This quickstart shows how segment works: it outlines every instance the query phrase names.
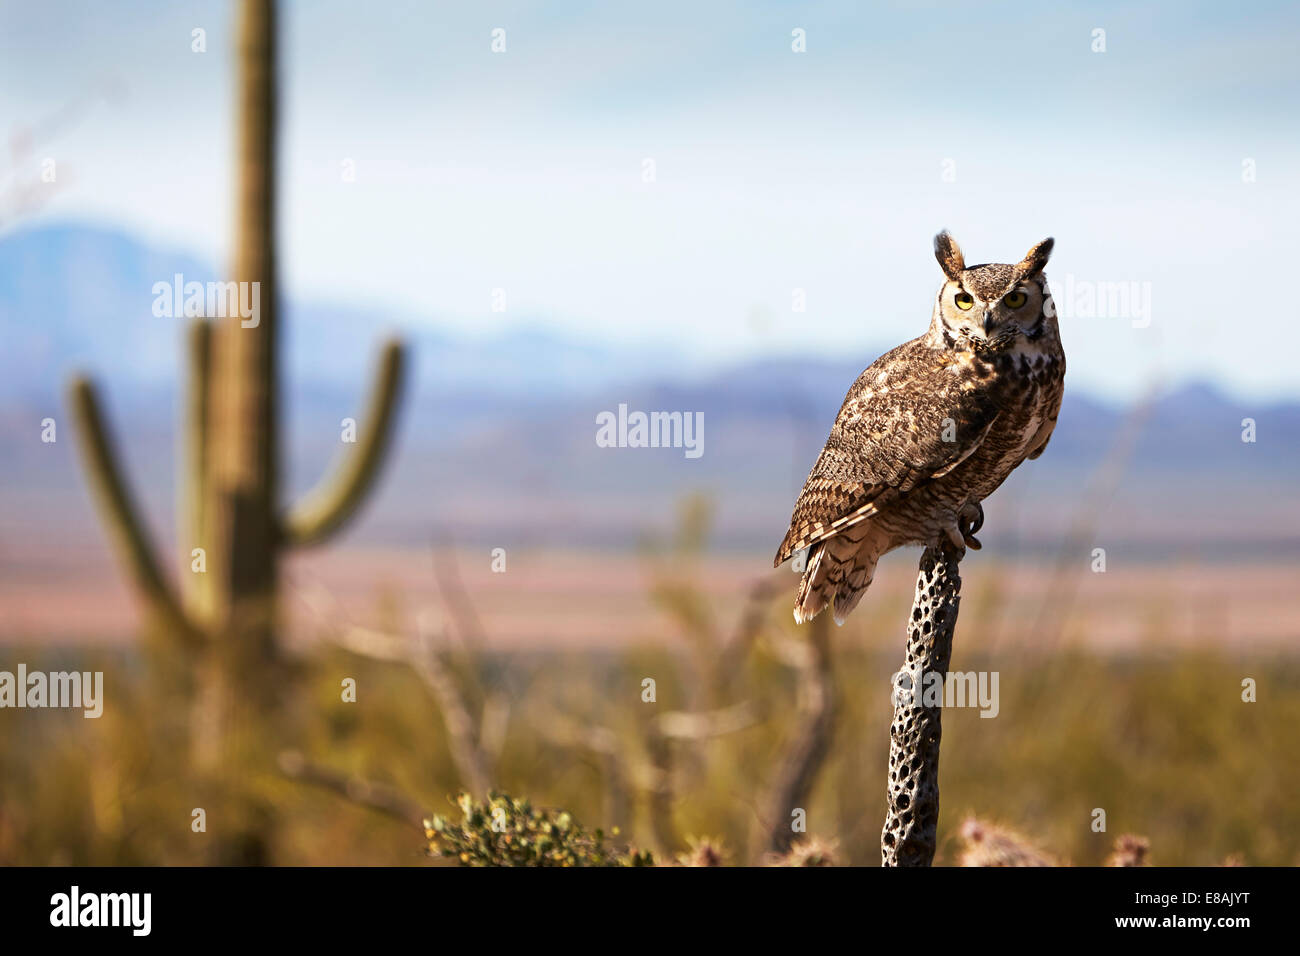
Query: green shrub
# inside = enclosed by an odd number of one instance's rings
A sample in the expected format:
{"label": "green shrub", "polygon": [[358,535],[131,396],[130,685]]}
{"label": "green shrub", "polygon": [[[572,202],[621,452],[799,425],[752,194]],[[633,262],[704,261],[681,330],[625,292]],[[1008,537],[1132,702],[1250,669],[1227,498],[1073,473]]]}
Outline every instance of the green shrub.
{"label": "green shrub", "polygon": [[619,850],[606,844],[604,832],[600,829],[589,832],[574,820],[568,812],[534,808],[530,802],[492,791],[486,802],[480,803],[467,793],[461,793],[457,800],[463,819],[455,824],[440,814],[425,822],[430,855],[456,859],[464,866],[649,866],[655,863],[649,851]]}

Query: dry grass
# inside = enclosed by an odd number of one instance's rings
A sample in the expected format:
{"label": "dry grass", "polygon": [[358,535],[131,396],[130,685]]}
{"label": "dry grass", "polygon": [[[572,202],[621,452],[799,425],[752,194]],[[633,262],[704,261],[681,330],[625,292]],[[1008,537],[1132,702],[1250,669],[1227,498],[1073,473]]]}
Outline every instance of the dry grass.
{"label": "dry grass", "polygon": [[[1294,759],[1294,727],[1300,724],[1300,660],[1208,653],[1102,656],[1077,652],[1046,660],[1009,655],[996,660],[961,654],[959,629],[955,667],[1001,670],[1001,712],[991,720],[967,708],[945,712],[939,864],[960,862],[959,831],[969,813],[1005,821],[1074,865],[1102,865],[1114,850],[1114,836],[1091,832],[1093,809],[1105,808],[1112,833],[1142,832],[1164,865],[1217,865],[1233,854],[1244,864],[1294,865],[1300,856],[1300,767]],[[100,721],[53,711],[6,711],[0,745],[0,862],[103,864],[200,862],[206,837],[189,829],[196,798],[184,762],[184,686],[164,666],[124,653],[76,655],[76,666],[104,669],[108,704]],[[266,768],[231,768],[231,781],[255,794],[249,812],[273,813],[280,821],[275,859],[292,864],[417,864],[425,861],[409,826],[277,774],[273,755],[284,745],[343,773],[390,785],[432,811],[444,811],[461,785],[438,712],[423,681],[409,669],[330,650],[305,661],[307,694],[292,709],[292,724],[268,734]],[[565,807],[593,826],[621,825],[631,841],[651,842],[644,781],[634,780],[628,820],[604,820],[606,779],[601,763],[579,748],[559,745],[533,715],[560,713],[611,729],[628,767],[642,767],[645,723],[661,710],[687,707],[694,680],[691,657],[643,648],[620,654],[564,653],[457,659],[456,668],[474,668],[481,686],[513,679],[522,689],[511,713],[497,770],[497,785],[547,806]],[[765,702],[763,720],[740,730],[683,747],[674,762],[672,815],[677,834],[714,834],[735,861],[747,860],[758,804],[797,709],[794,675],[778,661],[757,652],[739,675],[737,694]],[[857,650],[835,656],[844,707],[832,752],[806,806],[809,833],[836,840],[838,862],[878,865],[889,713],[888,683],[898,655]],[[70,656],[35,653],[10,657],[44,669],[73,666]],[[1260,703],[1242,703],[1239,684],[1244,675],[1260,680]],[[340,702],[339,680],[357,678],[358,703]],[[641,680],[650,675],[658,681],[658,703],[641,702]],[[209,831],[224,824],[221,805],[207,806]]]}

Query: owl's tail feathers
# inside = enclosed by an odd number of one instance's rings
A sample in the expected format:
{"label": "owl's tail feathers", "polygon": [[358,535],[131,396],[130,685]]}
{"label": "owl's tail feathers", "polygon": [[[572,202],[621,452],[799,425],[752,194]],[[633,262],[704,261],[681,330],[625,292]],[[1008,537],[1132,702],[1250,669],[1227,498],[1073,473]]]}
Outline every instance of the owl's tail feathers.
{"label": "owl's tail feathers", "polygon": [[879,556],[878,551],[867,542],[853,541],[842,535],[837,535],[816,544],[810,549],[806,568],[795,603],[794,616],[796,623],[805,623],[832,604],[835,623],[842,625],[851,611],[856,607],[872,581]]}
{"label": "owl's tail feathers", "polygon": [[827,606],[829,591],[826,584],[829,562],[825,561],[825,543],[817,543],[810,548],[805,569],[795,603],[793,614],[796,624],[802,624],[808,622]]}

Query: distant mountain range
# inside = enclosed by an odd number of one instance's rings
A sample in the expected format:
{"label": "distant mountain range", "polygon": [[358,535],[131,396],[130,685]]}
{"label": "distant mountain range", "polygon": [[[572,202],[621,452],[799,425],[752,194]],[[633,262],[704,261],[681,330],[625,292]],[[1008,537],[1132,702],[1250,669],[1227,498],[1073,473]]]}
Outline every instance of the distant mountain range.
{"label": "distant mountain range", "polygon": [[[374,349],[383,330],[401,326],[414,351],[415,380],[403,408],[397,452],[385,471],[381,490],[351,540],[421,544],[436,536],[467,543],[628,548],[672,523],[676,503],[689,493],[707,493],[716,503],[716,544],[721,547],[776,550],[793,501],[849,385],[870,359],[839,363],[794,356],[755,361],[707,374],[685,370],[678,354],[638,352],[569,341],[523,327],[471,339],[347,308],[287,303],[285,373],[290,491],[309,485],[339,449],[339,420],[358,413]],[[152,286],[178,273],[201,282],[214,277],[210,265],[147,248],[112,232],[68,226],[27,230],[0,238],[0,468],[0,548],[14,552],[33,535],[85,537],[92,520],[62,406],[62,387],[75,367],[101,380],[134,486],[160,528],[170,523],[176,391],[182,320],[154,317]],[[1012,551],[1052,553],[1073,524],[1081,540],[1139,558],[1193,555],[1205,560],[1300,551],[1300,402],[1248,408],[1203,384],[1160,395],[1140,418],[1068,388],[1067,397],[1056,434],[1044,458],[1023,467],[989,503],[985,542]],[[703,456],[691,460],[678,448],[602,448],[596,443],[597,415],[626,410],[703,413]],[[55,446],[41,444],[39,420],[52,415],[63,430]],[[1241,441],[1244,418],[1255,420],[1256,442]],[[1130,454],[1115,457],[1131,433]]]}
{"label": "distant mountain range", "polygon": [[[71,367],[84,367],[105,379],[145,388],[174,385],[186,319],[153,315],[154,283],[172,283],[175,275],[203,284],[221,278],[211,263],[154,249],[119,233],[80,226],[49,226],[0,236],[0,327],[5,333],[4,377],[0,382],[0,400],[45,397],[55,392]],[[478,391],[490,380],[498,392],[515,394],[572,392],[623,374],[642,377],[676,362],[678,357],[666,352],[646,354],[559,339],[521,323],[473,338],[446,335],[413,318],[327,304],[291,301],[284,303],[286,339],[284,372],[297,387],[324,388],[358,385],[381,335],[399,330],[413,346],[418,381],[444,391]]]}

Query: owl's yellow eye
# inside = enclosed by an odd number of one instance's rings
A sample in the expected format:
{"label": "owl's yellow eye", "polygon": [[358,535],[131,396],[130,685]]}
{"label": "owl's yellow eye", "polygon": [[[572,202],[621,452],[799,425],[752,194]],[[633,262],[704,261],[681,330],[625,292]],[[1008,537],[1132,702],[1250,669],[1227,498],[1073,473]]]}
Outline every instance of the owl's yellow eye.
{"label": "owl's yellow eye", "polygon": [[974,303],[973,297],[964,292],[960,292],[955,295],[954,302],[957,307],[962,310],[970,310]]}
{"label": "owl's yellow eye", "polygon": [[1003,302],[1010,308],[1017,309],[1023,306],[1027,300],[1027,295],[1022,291],[1018,290],[1010,293],[1003,297]]}

